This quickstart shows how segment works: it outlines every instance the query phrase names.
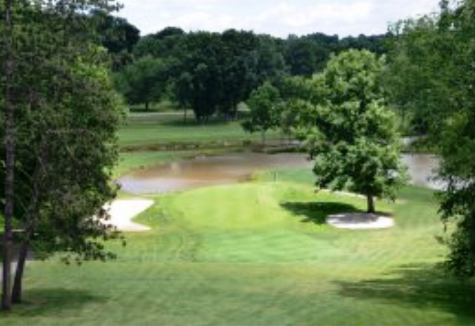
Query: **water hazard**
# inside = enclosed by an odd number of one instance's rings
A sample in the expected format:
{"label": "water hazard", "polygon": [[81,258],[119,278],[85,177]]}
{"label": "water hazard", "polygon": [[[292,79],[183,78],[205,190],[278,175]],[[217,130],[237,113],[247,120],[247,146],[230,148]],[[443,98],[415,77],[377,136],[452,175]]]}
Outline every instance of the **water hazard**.
{"label": "water hazard", "polygon": [[[129,193],[135,194],[158,193],[215,185],[235,183],[249,180],[253,173],[260,170],[294,167],[311,169],[312,163],[305,154],[275,154],[271,155],[256,153],[234,153],[219,156],[201,157],[155,166],[134,172],[119,179],[122,189]],[[409,172],[413,184],[440,189],[441,185],[431,180],[432,172],[438,165],[437,157],[430,155],[402,155],[402,160],[409,168]]]}

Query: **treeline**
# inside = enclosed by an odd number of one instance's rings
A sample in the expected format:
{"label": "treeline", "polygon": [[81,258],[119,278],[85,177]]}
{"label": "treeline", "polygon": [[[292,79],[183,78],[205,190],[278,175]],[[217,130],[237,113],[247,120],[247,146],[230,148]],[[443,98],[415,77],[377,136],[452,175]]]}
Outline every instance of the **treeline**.
{"label": "treeline", "polygon": [[[108,25],[103,26],[104,39],[102,44],[113,54],[117,89],[122,93],[130,105],[143,105],[145,110],[149,110],[150,104],[159,102],[164,99],[170,100],[182,109],[192,109],[197,122],[204,123],[214,114],[220,114],[225,119],[232,119],[236,117],[238,104],[248,99],[252,91],[267,81],[279,88],[283,77],[290,76],[310,77],[316,73],[321,72],[332,54],[338,54],[349,49],[366,49],[379,55],[386,53],[385,42],[387,35],[347,37],[341,39],[336,35],[331,36],[321,33],[316,33],[303,36],[290,35],[287,40],[249,31],[230,29],[220,33],[201,31],[187,33],[178,27],[168,27],[156,33],[138,37],[139,30],[120,18],[111,18]],[[109,39],[107,35],[119,35],[121,38]]]}

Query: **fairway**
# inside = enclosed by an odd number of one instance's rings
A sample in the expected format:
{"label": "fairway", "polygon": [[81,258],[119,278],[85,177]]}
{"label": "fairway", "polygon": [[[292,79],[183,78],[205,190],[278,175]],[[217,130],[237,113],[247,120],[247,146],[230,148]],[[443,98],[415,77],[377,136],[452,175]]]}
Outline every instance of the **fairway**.
{"label": "fairway", "polygon": [[445,255],[445,250],[433,237],[442,233],[442,227],[438,219],[432,193],[428,190],[409,188],[403,192],[401,204],[378,203],[379,210],[392,213],[397,225],[391,229],[358,231],[338,230],[322,223],[326,215],[342,211],[358,211],[365,208],[365,201],[354,197],[324,193],[315,194],[311,185],[286,181],[270,182],[256,180],[251,183],[200,189],[153,198],[157,204],[137,218],[136,222],[152,227],[150,232],[127,234],[128,246],[110,245],[118,252],[119,260],[109,263],[87,263],[80,267],[63,265],[53,261],[32,263],[28,266],[26,282],[26,304],[17,307],[11,316],[2,317],[2,325],[302,325],[475,325],[471,287],[443,277],[432,267]]}
{"label": "fairway", "polygon": [[[245,132],[240,125],[241,121],[224,122],[218,116],[205,125],[200,125],[195,122],[193,117],[189,117],[187,122],[184,122],[181,113],[168,112],[165,113],[129,114],[126,125],[124,125],[118,133],[120,146],[131,149],[138,148],[145,148],[165,146],[172,147],[176,145],[198,145],[223,144],[226,142],[259,142],[261,137],[260,133],[250,134]],[[269,131],[266,138],[270,140],[275,139],[281,139],[281,134],[277,131]]]}

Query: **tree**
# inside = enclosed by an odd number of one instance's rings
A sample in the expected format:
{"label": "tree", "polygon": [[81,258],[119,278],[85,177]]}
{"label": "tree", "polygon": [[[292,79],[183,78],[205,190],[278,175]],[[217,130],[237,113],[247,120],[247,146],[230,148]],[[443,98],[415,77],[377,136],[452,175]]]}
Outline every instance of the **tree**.
{"label": "tree", "polygon": [[300,127],[304,133],[310,156],[315,160],[314,172],[316,176],[316,185],[320,188],[329,188],[333,190],[341,190],[347,187],[352,191],[365,195],[368,203],[368,213],[375,213],[374,197],[395,199],[397,189],[405,180],[404,169],[399,160],[401,146],[394,113],[387,109],[383,90],[379,81],[379,76],[384,67],[384,58],[377,59],[375,55],[367,51],[350,50],[330,59],[323,73],[307,81],[299,81],[302,91],[301,99],[294,99],[290,104],[299,114]]}
{"label": "tree", "polygon": [[290,72],[292,75],[296,75],[309,77],[315,72],[317,64],[317,58],[316,56],[319,49],[316,43],[310,40],[311,39],[292,37],[292,36],[287,40],[286,55],[286,61],[290,68]]}
{"label": "tree", "polygon": [[[5,79],[2,86],[6,93],[2,103],[4,125],[0,129],[2,136],[14,139],[0,146],[10,165],[0,171],[0,181],[7,186],[0,189],[0,196],[5,215],[4,267],[9,270],[12,234],[11,229],[13,221],[23,232],[19,238],[20,252],[12,291],[10,292],[10,275],[4,272],[2,308],[7,310],[11,308],[11,297],[14,302],[21,302],[22,279],[27,250],[31,248],[44,257],[55,252],[63,253],[64,262],[69,262],[72,257],[77,261],[114,258],[114,254],[105,249],[103,241],[120,237],[114,226],[103,224],[99,219],[108,217],[102,206],[115,197],[117,186],[110,182],[112,169],[117,159],[116,132],[122,117],[123,107],[113,88],[107,67],[107,53],[95,45],[92,38],[86,37],[91,31],[85,23],[89,18],[76,11],[97,8],[111,10],[115,8],[112,3],[91,0],[82,2],[81,7],[66,1],[45,4],[26,2],[15,8],[15,26],[6,39],[6,45],[15,40],[15,53],[8,48],[2,52],[3,60],[10,61],[11,79]],[[13,174],[15,178],[14,188],[12,182]],[[12,151],[15,156],[12,164]]]}
{"label": "tree", "polygon": [[251,133],[258,131],[261,131],[262,141],[265,145],[265,135],[267,130],[275,128],[279,126],[281,109],[280,111],[281,101],[279,91],[268,82],[267,82],[252,92],[250,97],[247,103],[250,109],[250,117],[245,121],[242,124],[243,129]]}
{"label": "tree", "polygon": [[[475,0],[467,0],[458,2],[441,1],[439,14],[421,20],[408,20],[400,22],[396,26],[400,32],[396,40],[395,49],[392,54],[396,63],[404,57],[408,65],[414,66],[419,65],[420,74],[419,99],[414,95],[414,105],[409,107],[414,114],[418,114],[425,123],[430,141],[442,158],[441,165],[438,174],[439,178],[447,184],[446,189],[440,193],[440,213],[444,223],[454,223],[455,231],[447,236],[446,242],[449,247],[450,252],[445,263],[447,270],[462,278],[473,277],[475,273],[475,208],[473,199],[475,195],[475,182],[474,147],[475,131],[473,127],[475,120],[475,95],[473,91],[475,83],[475,74],[473,74],[475,47],[473,36],[475,32]],[[394,84],[395,93],[402,97],[406,94],[410,99],[413,93],[400,88],[399,84]],[[399,75],[396,69],[391,70],[403,81],[408,78],[407,74]],[[419,107],[419,102],[424,105]]]}
{"label": "tree", "polygon": [[389,60],[388,67],[384,75],[384,82],[389,92],[389,98],[394,107],[399,111],[404,121],[408,121],[413,133],[421,135],[427,135],[430,129],[440,129],[440,112],[441,106],[435,102],[437,96],[437,102],[444,102],[451,96],[445,91],[432,91],[436,84],[445,79],[439,67],[446,65],[447,61],[434,55],[433,48],[440,41],[437,35],[437,18],[432,16],[424,16],[417,19],[409,19],[395,23],[390,28],[391,34],[395,36],[388,42],[390,50],[388,56]]}
{"label": "tree", "polygon": [[181,103],[187,102],[193,110],[198,121],[205,122],[212,115],[219,112],[226,118],[236,118],[238,104],[248,98],[252,90],[259,86],[267,79],[274,81],[280,78],[284,70],[283,58],[274,39],[268,36],[255,34],[247,31],[238,31],[231,29],[220,34],[216,33],[201,32],[191,33],[183,37],[182,47],[174,71],[174,80],[173,93],[176,100]]}
{"label": "tree", "polygon": [[15,128],[14,124],[15,114],[15,108],[13,103],[14,63],[13,41],[14,25],[13,19],[14,7],[14,2],[11,0],[5,2],[4,10],[5,14],[5,26],[2,26],[2,47],[4,50],[2,52],[3,71],[5,78],[2,86],[4,92],[3,107],[4,105],[3,127],[4,131],[2,139],[5,141],[5,171],[5,182],[2,184],[5,186],[4,209],[4,233],[2,241],[3,264],[2,273],[2,300],[1,304],[2,310],[11,310],[11,295],[10,291],[11,285],[11,259],[13,211],[14,195],[14,178],[15,156]]}
{"label": "tree", "polygon": [[91,20],[96,20],[97,30],[100,39],[100,43],[104,46],[112,56],[114,70],[118,70],[127,64],[132,63],[132,52],[140,37],[140,32],[138,28],[131,24],[124,18],[114,16],[103,10],[93,10],[91,14]]}
{"label": "tree", "polygon": [[127,66],[116,75],[116,81],[117,87],[124,96],[129,104],[145,104],[145,110],[148,111],[150,103],[158,102],[163,96],[166,91],[166,87],[169,77],[169,72],[170,66],[165,60],[149,57],[144,57]]}
{"label": "tree", "polygon": [[136,58],[151,56],[155,58],[167,58],[180,56],[181,48],[181,44],[184,38],[185,34],[182,29],[175,27],[166,27],[166,28],[154,34],[149,34],[140,38],[133,51]]}

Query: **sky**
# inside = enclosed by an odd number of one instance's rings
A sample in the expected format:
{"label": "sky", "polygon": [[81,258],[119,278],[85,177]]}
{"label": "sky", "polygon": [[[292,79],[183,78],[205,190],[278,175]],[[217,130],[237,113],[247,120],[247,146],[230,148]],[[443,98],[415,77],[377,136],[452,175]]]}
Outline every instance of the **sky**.
{"label": "sky", "polygon": [[240,30],[252,30],[256,33],[262,33],[285,38],[290,34],[303,35],[319,32],[331,35],[337,34],[341,37],[363,34],[369,35],[382,34],[387,31],[388,23],[411,17],[433,12],[437,10],[439,0],[294,0],[290,1],[278,0],[119,0],[125,6],[117,15],[126,19],[141,30],[141,35],[157,32],[168,26],[181,27],[185,32],[201,30],[219,32],[232,28]]}

